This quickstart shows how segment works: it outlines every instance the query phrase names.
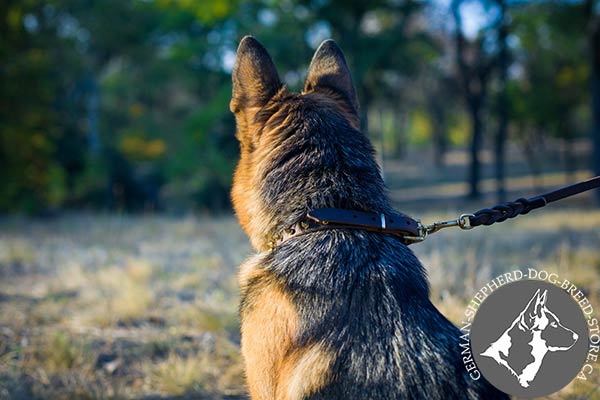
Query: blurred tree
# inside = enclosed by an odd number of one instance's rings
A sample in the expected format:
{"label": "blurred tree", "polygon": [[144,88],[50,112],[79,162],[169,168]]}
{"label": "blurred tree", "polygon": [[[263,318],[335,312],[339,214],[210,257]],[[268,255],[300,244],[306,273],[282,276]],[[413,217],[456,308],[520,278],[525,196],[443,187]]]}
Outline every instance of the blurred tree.
{"label": "blurred tree", "polygon": [[540,162],[535,160],[535,154],[543,142],[543,138],[558,138],[565,144],[565,171],[572,172],[576,167],[572,147],[573,140],[583,132],[588,131],[587,122],[589,90],[584,89],[588,87],[589,63],[586,54],[586,40],[582,28],[585,24],[585,17],[581,3],[563,2],[549,2],[538,4],[528,4],[513,9],[511,27],[516,43],[513,50],[519,70],[509,85],[509,114],[516,126],[521,128],[516,139],[524,144],[523,148],[532,166]]}
{"label": "blurred tree", "polygon": [[[81,75],[71,77],[85,97],[85,122],[84,131],[87,136],[87,149],[79,143],[79,154],[87,154],[88,168],[100,169],[93,175],[83,175],[79,178],[77,195],[72,198],[73,202],[95,202],[106,198],[105,206],[130,209],[153,208],[157,205],[156,186],[161,179],[158,165],[145,165],[142,172],[138,166],[139,161],[120,144],[129,136],[151,136],[156,133],[143,129],[149,127],[150,117],[143,114],[144,104],[152,101],[152,90],[156,90],[156,81],[150,80],[141,83],[139,77],[146,77],[155,65],[158,44],[153,40],[155,35],[159,36],[162,16],[157,8],[151,4],[135,1],[99,0],[93,1],[63,0],[57,12],[61,25],[68,31],[64,34],[76,42],[79,57],[85,68]],[[112,109],[114,98],[110,90],[119,88],[111,85],[118,75],[123,75],[126,86],[119,101],[119,109]],[[89,176],[94,180],[86,180]]]}
{"label": "blurred tree", "polygon": [[499,11],[497,32],[498,52],[498,95],[496,111],[496,115],[498,119],[498,126],[496,136],[494,152],[495,157],[496,190],[497,198],[500,203],[506,201],[505,172],[505,150],[508,131],[508,114],[509,102],[507,91],[508,71],[510,62],[509,57],[508,41],[509,27],[509,19],[506,0],[494,0],[498,7]]}
{"label": "blurred tree", "polygon": [[37,212],[45,208],[59,206],[67,196],[66,190],[73,185],[73,175],[82,169],[82,160],[77,152],[69,153],[61,149],[85,140],[78,127],[82,121],[79,114],[82,107],[82,99],[77,89],[68,78],[72,74],[78,75],[82,65],[73,50],[73,41],[61,35],[61,27],[54,13],[54,3],[33,1],[4,1],[0,6],[0,79],[3,83],[0,89],[0,179],[3,183],[0,187],[0,210],[12,210],[28,212]]}
{"label": "blurred tree", "polygon": [[471,122],[470,167],[469,183],[470,189],[468,196],[473,199],[479,198],[481,194],[479,187],[481,171],[481,165],[479,154],[483,144],[484,124],[482,118],[485,104],[488,94],[488,87],[497,59],[495,52],[490,52],[491,45],[485,40],[492,26],[486,26],[479,31],[476,38],[469,42],[465,36],[461,8],[464,2],[463,0],[452,0],[451,9],[455,24],[455,60],[458,67],[459,76],[462,84],[462,88]]}
{"label": "blurred tree", "polygon": [[445,155],[451,144],[450,131],[452,124],[452,115],[460,111],[455,104],[459,102],[460,86],[456,80],[455,75],[448,65],[440,65],[440,63],[433,63],[424,70],[425,77],[423,84],[423,100],[431,117],[432,126],[433,164],[441,171],[444,166]]}

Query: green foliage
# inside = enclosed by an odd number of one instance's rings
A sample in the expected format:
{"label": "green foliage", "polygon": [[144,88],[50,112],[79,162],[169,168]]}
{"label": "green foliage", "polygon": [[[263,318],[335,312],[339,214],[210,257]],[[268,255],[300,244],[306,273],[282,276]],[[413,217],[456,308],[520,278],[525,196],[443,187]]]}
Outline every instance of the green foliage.
{"label": "green foliage", "polygon": [[[400,155],[404,146],[425,146],[437,139],[457,146],[465,144],[466,120],[457,105],[457,84],[448,55],[451,50],[447,32],[433,18],[432,10],[442,6],[419,1],[265,0],[238,1],[146,0],[7,0],[0,4],[0,155],[0,212],[38,213],[68,207],[137,210],[222,209],[228,207],[231,178],[239,147],[234,138],[234,122],[228,108],[231,87],[229,75],[239,37],[252,33],[264,43],[275,60],[281,76],[291,89],[300,89],[314,48],[327,36],[337,40],[346,53],[358,91],[364,123],[368,114],[377,116],[369,125],[375,139],[385,141],[381,147]],[[511,50],[514,60],[508,88],[511,124],[526,132],[535,131],[568,139],[585,131],[589,120],[587,83],[590,73],[586,54],[584,9],[580,3],[558,1],[511,5]]]}
{"label": "green foliage", "polygon": [[587,88],[589,80],[589,67],[586,38],[582,29],[586,22],[582,3],[551,2],[534,5],[528,5],[515,11],[511,28],[518,42],[515,52],[517,57],[521,59],[521,74],[509,82],[508,93],[510,101],[509,115],[512,121],[535,130],[541,130],[556,137],[569,138],[587,129],[584,122],[590,118],[582,118],[582,108],[586,108],[589,101],[589,92]]}
{"label": "green foliage", "polygon": [[[0,56],[3,61],[0,69],[2,84],[0,99],[0,179],[3,183],[0,187],[0,210],[13,209],[31,212],[43,206],[60,203],[64,198],[63,186],[65,177],[61,170],[64,161],[56,147],[68,133],[60,119],[66,107],[76,108],[76,101],[63,97],[57,97],[56,93],[65,90],[68,83],[64,76],[79,69],[77,61],[62,55],[72,43],[67,40],[59,40],[56,36],[56,27],[42,15],[42,5],[32,1],[21,2],[9,1],[0,5]],[[38,21],[34,32],[32,25],[28,30],[22,21],[34,19]],[[63,70],[60,65],[62,61],[72,61]]]}
{"label": "green foliage", "polygon": [[[84,2],[73,0],[58,0],[51,3],[31,0],[26,2],[7,2],[0,7],[1,30],[0,54],[6,62],[1,70],[4,84],[0,98],[0,176],[4,184],[0,189],[0,210],[33,213],[70,204],[123,208],[154,208],[160,205],[162,184],[166,178],[185,181],[185,174],[194,174],[205,177],[198,190],[204,190],[207,182],[218,181],[219,207],[227,203],[227,195],[232,166],[221,158],[232,155],[231,151],[205,164],[202,157],[192,157],[195,148],[213,156],[215,148],[201,149],[193,146],[203,145],[194,135],[223,137],[225,132],[214,125],[227,114],[227,102],[213,100],[213,92],[226,93],[230,79],[221,68],[208,60],[208,55],[218,50],[222,43],[206,44],[206,36],[238,6],[234,1],[209,2],[163,1],[158,2],[103,0]],[[214,199],[201,197],[193,205],[205,206]],[[184,122],[199,117],[204,121],[200,126]],[[235,143],[231,129],[229,144]],[[214,146],[213,141],[207,141],[206,146]]]}
{"label": "green foliage", "polygon": [[204,23],[209,24],[217,20],[221,20],[230,15],[234,12],[239,2],[235,0],[219,0],[205,1],[183,0],[157,0],[156,2],[158,6],[166,10],[176,8],[191,14],[200,21]]}

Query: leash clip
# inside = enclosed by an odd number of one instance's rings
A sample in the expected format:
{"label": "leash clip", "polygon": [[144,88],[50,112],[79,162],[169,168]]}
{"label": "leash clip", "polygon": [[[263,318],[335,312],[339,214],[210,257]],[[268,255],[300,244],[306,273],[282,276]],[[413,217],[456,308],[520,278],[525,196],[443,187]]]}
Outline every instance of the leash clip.
{"label": "leash clip", "polygon": [[476,217],[472,214],[461,214],[457,219],[453,220],[441,221],[437,221],[430,225],[426,226],[427,233],[429,234],[434,233],[444,228],[453,227],[459,227],[464,230],[469,230],[473,228],[470,221],[470,217]]}
{"label": "leash clip", "polygon": [[419,219],[417,222],[418,236],[404,236],[403,239],[410,244],[424,241],[429,235],[445,228],[454,227],[458,227],[464,230],[469,230],[473,228],[470,218],[475,217],[475,214],[461,214],[457,219],[442,221],[437,221],[429,225],[423,225]]}

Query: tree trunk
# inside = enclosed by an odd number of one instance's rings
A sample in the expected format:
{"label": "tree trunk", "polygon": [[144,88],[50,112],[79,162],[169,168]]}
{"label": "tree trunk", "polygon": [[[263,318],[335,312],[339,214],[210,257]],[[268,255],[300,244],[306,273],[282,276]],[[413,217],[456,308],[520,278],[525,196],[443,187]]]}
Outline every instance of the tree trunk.
{"label": "tree trunk", "polygon": [[472,133],[472,137],[470,149],[470,170],[469,181],[470,189],[468,197],[471,199],[477,199],[481,197],[481,193],[479,188],[479,184],[481,172],[481,168],[479,156],[479,151],[481,147],[483,132],[482,133],[483,127],[481,117],[482,100],[478,99],[479,100],[473,100],[469,109],[471,115]]}
{"label": "tree trunk", "polygon": [[[507,132],[507,125],[508,123],[505,108],[503,112],[499,110],[498,119],[499,117],[498,126],[498,131],[496,136],[494,153],[495,157],[495,167],[496,189],[497,199],[499,203],[506,201],[505,169],[505,152]],[[499,103],[503,103],[501,99]],[[498,105],[500,109],[502,106]]]}
{"label": "tree trunk", "polygon": [[506,10],[506,5],[504,0],[497,0],[501,10],[501,23],[498,32],[499,52],[498,56],[500,89],[497,108],[498,126],[498,130],[496,135],[494,157],[495,155],[495,167],[496,189],[498,202],[502,202],[506,201],[505,175],[505,147],[507,135],[508,119],[508,102],[506,86],[507,82],[507,72],[509,63],[508,56],[508,48],[507,44],[508,28]]}
{"label": "tree trunk", "polygon": [[574,140],[571,135],[567,134],[564,140],[564,163],[566,175],[566,182],[568,183],[573,181],[575,177],[575,173],[577,168],[576,163],[573,145]]}
{"label": "tree trunk", "polygon": [[89,93],[87,99],[86,109],[87,114],[88,134],[88,146],[91,154],[94,155],[98,154],[101,148],[101,141],[100,141],[99,124],[100,90],[96,77],[94,73],[90,73],[87,84]]}
{"label": "tree trunk", "polygon": [[398,158],[404,158],[406,154],[407,149],[406,130],[406,116],[404,111],[398,105],[394,112],[393,120],[394,128],[395,142],[394,155]]}
{"label": "tree trunk", "polygon": [[436,122],[436,126],[434,130],[434,162],[437,169],[439,170],[443,168],[445,164],[445,155],[447,151],[447,142],[444,130],[444,126]]}
{"label": "tree trunk", "polygon": [[467,43],[462,31],[462,20],[459,10],[462,0],[452,0],[451,9],[455,22],[455,57],[462,83],[465,99],[467,103],[472,125],[472,133],[470,153],[470,171],[469,182],[470,190],[468,196],[471,200],[481,197],[479,186],[481,167],[478,153],[481,147],[483,132],[483,123],[481,116],[487,93],[487,87],[490,75],[496,60],[485,55],[482,37],[478,39],[471,45],[476,51],[475,61],[469,66],[465,52]]}
{"label": "tree trunk", "polygon": [[447,141],[445,129],[446,121],[445,111],[439,101],[439,100],[432,97],[429,102],[429,109],[431,114],[433,125],[433,145],[434,149],[433,154],[435,167],[439,170],[444,166],[444,159],[447,149]]}
{"label": "tree trunk", "polygon": [[536,150],[534,144],[538,135],[531,136],[527,135],[523,142],[523,149],[525,156],[526,161],[532,174],[533,186],[534,191],[537,193],[541,192],[544,185],[543,183],[543,179],[541,175],[541,165],[536,154]]}

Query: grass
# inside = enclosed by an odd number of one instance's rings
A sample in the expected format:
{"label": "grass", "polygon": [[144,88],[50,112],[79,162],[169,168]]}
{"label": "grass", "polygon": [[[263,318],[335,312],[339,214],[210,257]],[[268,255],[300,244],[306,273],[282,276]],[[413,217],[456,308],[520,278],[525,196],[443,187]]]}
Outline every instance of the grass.
{"label": "grass", "polygon": [[[252,250],[234,218],[93,215],[82,214],[44,220],[13,217],[0,220],[0,398],[31,399],[141,399],[186,398],[226,399],[246,398],[239,345],[238,296],[235,274],[237,267]],[[597,310],[600,306],[600,210],[553,207],[489,228],[479,228],[469,232],[445,230],[413,248],[429,272],[433,302],[453,321],[458,323],[469,297],[491,278],[516,266],[541,268],[567,276],[586,291]],[[572,384],[550,398],[559,399],[600,398],[600,391],[593,392],[600,382],[600,373],[594,372],[592,381]],[[455,216],[455,212],[419,215],[426,222]]]}
{"label": "grass", "polygon": [[235,270],[250,251],[247,241],[233,218],[193,218],[139,217],[108,215],[70,215],[52,220],[37,220],[14,217],[0,220],[0,398],[39,399],[70,398],[159,398],[163,397],[220,398],[244,395],[244,389],[239,350],[239,331]]}

